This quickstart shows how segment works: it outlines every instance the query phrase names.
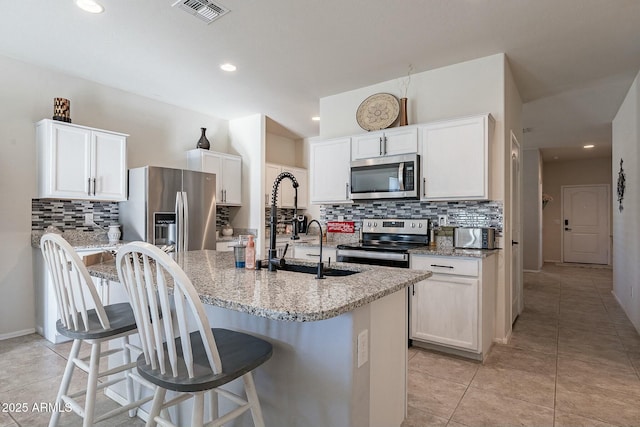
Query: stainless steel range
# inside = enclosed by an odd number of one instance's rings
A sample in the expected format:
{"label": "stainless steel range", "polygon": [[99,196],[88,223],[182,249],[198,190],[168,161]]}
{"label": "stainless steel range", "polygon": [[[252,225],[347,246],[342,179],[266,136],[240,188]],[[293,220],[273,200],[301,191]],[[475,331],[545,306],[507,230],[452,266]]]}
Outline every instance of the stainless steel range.
{"label": "stainless steel range", "polygon": [[364,219],[362,226],[362,242],[358,244],[337,246],[337,261],[344,262],[409,268],[409,250],[415,248],[429,244],[429,220],[401,219]]}

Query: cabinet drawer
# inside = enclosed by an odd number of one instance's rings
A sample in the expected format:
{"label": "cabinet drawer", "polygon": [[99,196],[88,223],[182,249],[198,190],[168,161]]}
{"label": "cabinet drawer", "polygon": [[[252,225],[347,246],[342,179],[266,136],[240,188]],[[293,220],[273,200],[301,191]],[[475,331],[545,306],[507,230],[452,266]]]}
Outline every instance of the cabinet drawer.
{"label": "cabinet drawer", "polygon": [[428,270],[438,274],[446,274],[479,277],[479,266],[480,260],[474,259],[464,259],[453,257],[425,256],[416,255],[411,255],[411,268],[419,270]]}

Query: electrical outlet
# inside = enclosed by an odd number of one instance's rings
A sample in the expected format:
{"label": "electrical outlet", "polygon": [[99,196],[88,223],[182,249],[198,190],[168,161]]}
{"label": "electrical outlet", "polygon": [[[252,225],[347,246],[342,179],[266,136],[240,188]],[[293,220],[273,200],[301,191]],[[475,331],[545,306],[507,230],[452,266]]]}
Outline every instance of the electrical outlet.
{"label": "electrical outlet", "polygon": [[358,334],[357,341],[357,366],[358,368],[364,365],[368,360],[368,330],[365,329]]}
{"label": "electrical outlet", "polygon": [[438,215],[438,225],[441,226],[446,226],[448,223],[448,215]]}
{"label": "electrical outlet", "polygon": [[84,216],[84,224],[87,225],[92,225],[94,222],[94,214],[92,213],[85,213]]}

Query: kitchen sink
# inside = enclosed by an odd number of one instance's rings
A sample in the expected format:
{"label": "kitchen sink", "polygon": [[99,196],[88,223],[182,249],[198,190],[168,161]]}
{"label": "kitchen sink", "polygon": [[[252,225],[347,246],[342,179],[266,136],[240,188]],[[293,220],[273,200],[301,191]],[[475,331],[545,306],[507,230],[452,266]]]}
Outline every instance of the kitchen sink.
{"label": "kitchen sink", "polygon": [[[301,265],[290,264],[286,264],[283,266],[277,268],[280,270],[317,275],[317,266]],[[324,268],[323,275],[326,277],[338,277],[349,276],[354,274],[359,273],[359,271],[339,269],[328,268]]]}

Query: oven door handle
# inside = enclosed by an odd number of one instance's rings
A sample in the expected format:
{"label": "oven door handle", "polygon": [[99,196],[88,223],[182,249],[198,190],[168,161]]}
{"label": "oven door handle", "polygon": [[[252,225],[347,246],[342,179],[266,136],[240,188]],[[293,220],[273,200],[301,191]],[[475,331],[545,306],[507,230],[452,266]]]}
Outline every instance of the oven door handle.
{"label": "oven door handle", "polygon": [[337,252],[337,256],[344,256],[357,258],[357,257],[365,259],[372,259],[400,261],[407,261],[409,256],[405,253],[399,253],[379,252],[371,251],[351,250],[339,249]]}

